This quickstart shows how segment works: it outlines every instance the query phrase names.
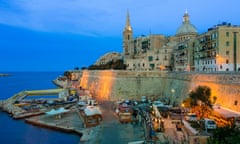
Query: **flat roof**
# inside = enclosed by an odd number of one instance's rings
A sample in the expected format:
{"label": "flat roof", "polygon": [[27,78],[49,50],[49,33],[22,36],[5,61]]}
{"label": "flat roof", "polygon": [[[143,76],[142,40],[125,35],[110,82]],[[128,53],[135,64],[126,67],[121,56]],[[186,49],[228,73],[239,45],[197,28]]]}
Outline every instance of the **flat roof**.
{"label": "flat roof", "polygon": [[213,106],[213,110],[221,115],[226,118],[236,117],[240,117],[240,112],[234,111],[230,109],[224,107],[218,106]]}

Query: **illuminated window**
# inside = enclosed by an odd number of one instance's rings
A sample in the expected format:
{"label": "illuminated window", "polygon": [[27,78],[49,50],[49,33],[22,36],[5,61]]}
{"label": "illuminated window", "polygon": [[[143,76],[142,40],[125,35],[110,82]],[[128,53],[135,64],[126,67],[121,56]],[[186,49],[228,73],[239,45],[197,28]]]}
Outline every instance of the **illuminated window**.
{"label": "illuminated window", "polygon": [[230,63],[229,62],[228,58],[227,60],[226,58],[226,64]]}

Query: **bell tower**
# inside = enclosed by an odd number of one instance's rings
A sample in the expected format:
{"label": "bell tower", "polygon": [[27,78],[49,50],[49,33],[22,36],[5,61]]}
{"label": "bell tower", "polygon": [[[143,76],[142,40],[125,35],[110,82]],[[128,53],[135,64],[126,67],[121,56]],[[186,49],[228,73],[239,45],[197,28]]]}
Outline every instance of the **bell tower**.
{"label": "bell tower", "polygon": [[123,55],[124,57],[128,57],[130,54],[130,42],[132,39],[133,31],[132,33],[132,28],[130,24],[130,18],[129,13],[127,10],[126,22],[125,27],[123,33]]}

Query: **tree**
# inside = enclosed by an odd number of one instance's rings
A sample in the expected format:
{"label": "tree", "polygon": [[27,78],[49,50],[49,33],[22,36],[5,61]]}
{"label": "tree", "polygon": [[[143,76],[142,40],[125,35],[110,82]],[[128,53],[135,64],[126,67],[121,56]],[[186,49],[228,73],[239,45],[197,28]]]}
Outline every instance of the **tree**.
{"label": "tree", "polygon": [[67,77],[67,79],[71,79],[71,72],[67,71],[65,71],[64,74],[65,77]]}
{"label": "tree", "polygon": [[215,104],[217,100],[217,97],[215,96],[213,96],[213,102],[211,103]]}
{"label": "tree", "polygon": [[239,143],[240,136],[240,132],[237,128],[230,126],[226,126],[224,127],[220,127],[216,128],[213,132],[213,134],[208,140],[208,144],[235,144]]}
{"label": "tree", "polygon": [[126,69],[126,65],[124,64],[123,60],[111,60],[113,61],[109,61],[109,62],[105,64],[95,65],[88,66],[90,67],[87,69],[92,70],[100,70],[111,69],[120,70],[124,70]]}
{"label": "tree", "polygon": [[198,105],[198,102],[201,101],[201,103],[202,103],[210,107],[212,107],[212,103],[210,98],[211,94],[211,89],[209,87],[205,86],[198,86],[194,91],[190,92],[190,94],[189,95],[192,100],[192,105],[194,106]]}
{"label": "tree", "polygon": [[189,93],[190,101],[190,106],[193,108],[197,108],[199,110],[199,114],[201,118],[209,111],[209,108],[212,108],[212,103],[210,98],[211,94],[211,89],[209,87],[205,86],[198,86],[197,88]]}
{"label": "tree", "polygon": [[79,70],[79,67],[75,67],[74,70]]}

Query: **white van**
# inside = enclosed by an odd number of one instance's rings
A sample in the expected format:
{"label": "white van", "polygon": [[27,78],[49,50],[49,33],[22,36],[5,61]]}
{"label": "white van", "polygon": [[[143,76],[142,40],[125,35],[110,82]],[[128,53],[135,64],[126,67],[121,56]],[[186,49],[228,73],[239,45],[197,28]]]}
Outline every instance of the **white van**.
{"label": "white van", "polygon": [[210,129],[216,129],[217,126],[216,125],[215,121],[211,119],[205,118],[204,119],[204,124],[205,130]]}

